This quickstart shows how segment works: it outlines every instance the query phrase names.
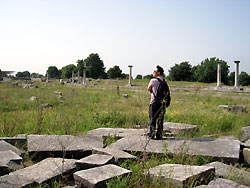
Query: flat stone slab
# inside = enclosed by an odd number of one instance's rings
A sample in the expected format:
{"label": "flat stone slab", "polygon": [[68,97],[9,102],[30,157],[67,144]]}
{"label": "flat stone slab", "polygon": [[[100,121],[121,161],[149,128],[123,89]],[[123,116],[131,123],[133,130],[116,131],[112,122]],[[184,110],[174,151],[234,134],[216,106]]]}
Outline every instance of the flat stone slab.
{"label": "flat stone slab", "polygon": [[4,141],[12,145],[19,144],[25,144],[26,142],[26,137],[0,137],[0,141]]}
{"label": "flat stone slab", "polygon": [[77,161],[76,160],[76,165],[82,169],[86,169],[95,167],[102,166],[108,164],[113,164],[115,161],[113,156],[107,155],[95,154],[93,154],[89,156],[84,158]]}
{"label": "flat stone slab", "polygon": [[189,186],[193,183],[195,182],[206,181],[213,179],[215,171],[214,167],[208,167],[204,168],[204,166],[193,166],[177,164],[165,164],[152,168],[149,169],[148,174],[150,177],[155,178],[160,177],[165,179],[174,187],[185,187]]}
{"label": "flat stone slab", "polygon": [[112,164],[111,164],[103,166],[94,168],[93,168],[86,170],[79,171],[74,173],[74,177],[75,181],[78,185],[82,185],[84,187],[105,187],[105,181],[110,180],[111,178],[123,175],[125,175],[131,172],[131,171]]}
{"label": "flat stone slab", "polygon": [[10,175],[1,176],[0,179],[0,187],[3,188],[18,188],[27,186],[28,187],[33,187],[37,185],[33,180],[29,179],[28,179],[25,177],[21,175],[17,175],[9,174]]}
{"label": "flat stone slab", "polygon": [[102,148],[103,146],[103,141],[102,137],[98,136],[87,135],[83,136],[58,135],[28,135],[28,152],[32,153],[37,152],[43,154],[41,155],[54,156],[58,156],[62,157],[65,153],[67,155],[64,157],[70,157],[74,156],[74,158],[78,158],[79,159],[91,154],[91,150],[95,147],[99,147]]}
{"label": "flat stone slab", "polygon": [[16,169],[18,165],[17,163],[21,164],[22,158],[14,152],[11,150],[7,150],[9,151],[0,151],[0,176],[4,175],[9,173],[10,169],[13,170],[11,169]]}
{"label": "flat stone slab", "polygon": [[250,188],[247,186],[245,186],[237,183],[230,180],[221,178],[217,178],[217,179],[212,181],[207,185],[202,185],[195,188]]}
{"label": "flat stone slab", "polygon": [[0,140],[0,151],[6,151],[11,150],[17,154],[17,155],[21,155],[25,152],[23,152],[14,146],[2,140],[1,142]]}
{"label": "flat stone slab", "polygon": [[235,163],[239,160],[240,148],[240,141],[236,140],[220,139],[195,139],[191,140],[180,138],[168,138],[160,140],[150,140],[144,136],[133,136],[129,137],[125,137],[108,146],[107,148],[112,149],[116,149],[125,151],[130,152],[134,151],[137,152],[160,153],[165,153],[163,152],[172,153],[181,153],[185,152],[190,155],[198,155],[211,157],[220,159],[226,162]]}
{"label": "flat stone slab", "polygon": [[132,159],[136,158],[135,156],[121,150],[114,149],[110,148],[93,148],[92,151],[93,154],[101,154],[110,155],[114,157],[115,159],[115,161],[123,160],[128,159]]}
{"label": "flat stone slab", "polygon": [[236,180],[245,185],[249,186],[250,184],[250,172],[238,169],[238,168],[228,165],[225,164],[220,162],[214,162],[210,163],[203,166],[207,166],[214,167],[215,169],[215,175],[221,177],[228,179],[232,179]]}
{"label": "flat stone slab", "polygon": [[115,136],[119,138],[122,138],[128,136],[132,136],[137,135],[141,136],[146,134],[147,133],[147,129],[137,129],[121,128],[96,128],[98,129],[91,130],[87,132],[87,135],[91,135],[104,136]]}
{"label": "flat stone slab", "polygon": [[187,124],[177,123],[169,122],[165,122],[163,126],[163,131],[170,132],[175,134],[179,134],[190,133],[197,131],[198,129],[196,125]]}
{"label": "flat stone slab", "polygon": [[13,184],[14,187],[18,187],[26,185],[35,184],[40,184],[46,181],[56,177],[60,175],[63,175],[71,173],[76,169],[76,165],[75,164],[76,160],[72,159],[52,158],[48,158],[34,165],[16,171],[4,176],[0,177],[0,184],[4,185],[9,186],[9,184]]}

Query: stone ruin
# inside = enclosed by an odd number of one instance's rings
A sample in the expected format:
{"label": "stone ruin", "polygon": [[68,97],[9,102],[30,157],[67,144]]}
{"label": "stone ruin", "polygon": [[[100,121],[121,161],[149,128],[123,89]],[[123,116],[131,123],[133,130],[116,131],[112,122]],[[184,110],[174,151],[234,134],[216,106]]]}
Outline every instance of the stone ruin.
{"label": "stone ruin", "polygon": [[[172,187],[191,187],[196,186],[192,183],[197,181],[204,185],[197,186],[207,188],[219,186],[222,187],[246,187],[250,186],[250,172],[238,168],[234,165],[245,160],[250,165],[250,127],[244,127],[241,133],[243,142],[233,138],[226,138],[208,139],[202,138],[192,139],[177,137],[173,137],[173,135],[196,132],[198,129],[196,125],[182,124],[178,123],[166,122],[164,126],[165,135],[162,140],[151,140],[146,137],[147,129],[104,128],[100,128],[89,131],[86,135],[82,136],[60,135],[29,135],[26,137],[4,137],[0,138],[0,187],[15,187],[38,186],[42,183],[53,181],[57,177],[71,178],[75,180],[75,185],[66,187],[106,187],[106,181],[119,176],[124,177],[134,172],[123,168],[118,165],[118,163],[127,159],[136,160],[138,158],[130,153],[167,154],[176,154],[185,152],[191,156],[203,156],[212,158],[214,162],[202,166],[198,166],[175,164],[164,164],[151,168],[144,172],[144,175],[153,178],[160,178],[163,180],[171,182]],[[27,147],[26,151],[36,163],[24,168],[22,164],[24,160],[24,152],[13,145],[22,145],[27,143]],[[104,137],[114,136],[117,141],[108,146],[104,146]],[[240,178],[242,185],[231,180],[236,180]],[[214,180],[214,176],[219,178]]]}

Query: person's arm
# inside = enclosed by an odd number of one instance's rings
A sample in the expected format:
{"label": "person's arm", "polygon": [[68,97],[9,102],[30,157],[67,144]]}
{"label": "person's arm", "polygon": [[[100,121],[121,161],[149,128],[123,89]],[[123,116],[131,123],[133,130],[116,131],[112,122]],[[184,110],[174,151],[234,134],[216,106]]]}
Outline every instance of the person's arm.
{"label": "person's arm", "polygon": [[152,93],[152,80],[151,80],[148,86],[147,90],[151,93]]}

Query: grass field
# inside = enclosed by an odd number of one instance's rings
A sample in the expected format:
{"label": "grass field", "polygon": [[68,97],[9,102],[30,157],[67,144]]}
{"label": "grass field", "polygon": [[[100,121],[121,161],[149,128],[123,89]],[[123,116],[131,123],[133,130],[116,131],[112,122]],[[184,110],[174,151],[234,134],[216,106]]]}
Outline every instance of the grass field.
{"label": "grass field", "polygon": [[[56,81],[48,83],[42,82],[34,82],[39,88],[23,88],[19,86],[14,86],[10,83],[0,83],[0,136],[14,136],[20,134],[58,134],[83,135],[89,130],[101,127],[113,127],[134,128],[139,124],[143,125],[149,121],[148,114],[148,108],[150,96],[146,89],[149,80],[134,80],[135,87],[126,87],[127,80],[95,80],[90,82],[88,87],[73,85],[61,85]],[[183,136],[200,137],[203,135],[213,135],[216,137],[232,135],[239,139],[241,127],[250,126],[250,117],[249,113],[236,114],[220,109],[218,105],[232,105],[241,104],[245,105],[247,110],[250,111],[250,93],[224,92],[218,92],[211,89],[205,91],[204,88],[210,88],[215,86],[215,84],[208,84],[185,82],[169,82],[172,100],[170,107],[166,109],[165,121],[198,125],[199,131],[193,135],[180,135]],[[129,178],[119,179],[108,182],[108,187],[164,187],[160,182],[145,178],[142,173],[142,169],[165,163],[195,164],[200,165],[205,163],[210,160],[199,157],[195,158],[191,158],[185,155],[181,156],[155,156],[153,155],[146,158],[140,157],[140,161],[129,160],[119,165],[134,171],[133,175]],[[54,106],[51,108],[42,108],[41,104],[48,103]],[[63,98],[59,98],[53,91],[62,92]],[[37,100],[32,102],[28,99],[33,96],[37,97]],[[123,94],[128,94],[128,98],[123,97]]]}

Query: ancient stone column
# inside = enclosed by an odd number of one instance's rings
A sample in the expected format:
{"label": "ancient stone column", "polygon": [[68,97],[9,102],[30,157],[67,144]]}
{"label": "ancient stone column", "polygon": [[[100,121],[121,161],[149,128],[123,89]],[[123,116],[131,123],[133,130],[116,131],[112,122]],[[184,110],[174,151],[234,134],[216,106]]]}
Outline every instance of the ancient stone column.
{"label": "ancient stone column", "polygon": [[234,61],[235,63],[235,88],[238,88],[239,86],[239,82],[238,78],[239,74],[239,65],[240,61]]}
{"label": "ancient stone column", "polygon": [[80,84],[80,71],[78,69],[78,82],[76,83]]}
{"label": "ancient stone column", "polygon": [[46,82],[49,82],[49,74],[47,70],[47,77]]}
{"label": "ancient stone column", "polygon": [[83,85],[86,86],[87,86],[86,75],[86,69],[84,67],[83,74]]}
{"label": "ancient stone column", "polygon": [[131,86],[132,86],[132,67],[134,66],[130,65],[128,67],[130,68],[129,77],[129,81],[128,85]]}
{"label": "ancient stone column", "polygon": [[221,63],[223,62],[219,61],[216,63],[218,63],[217,76],[217,87],[221,87]]}
{"label": "ancient stone column", "polygon": [[72,70],[72,83],[74,83],[74,70]]}

